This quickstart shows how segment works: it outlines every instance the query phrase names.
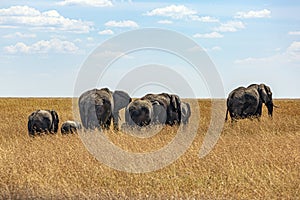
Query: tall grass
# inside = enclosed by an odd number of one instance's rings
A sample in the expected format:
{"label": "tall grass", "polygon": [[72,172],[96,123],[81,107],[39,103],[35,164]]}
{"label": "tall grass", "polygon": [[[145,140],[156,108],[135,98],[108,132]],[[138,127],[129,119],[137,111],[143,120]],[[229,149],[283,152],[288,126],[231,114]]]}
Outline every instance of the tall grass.
{"label": "tall grass", "polygon": [[[210,122],[211,104],[210,100],[199,100],[198,104],[200,108],[200,121],[191,121],[189,126],[199,126],[196,136],[191,146],[180,158],[170,165],[154,172],[135,174],[114,170],[98,161],[88,152],[77,134],[63,136],[59,133],[55,135],[44,135],[32,138],[27,135],[27,116],[36,109],[56,109],[62,122],[73,118],[72,99],[66,98],[21,98],[1,98],[0,103],[1,116],[0,121],[0,199],[59,198],[101,199],[105,198],[114,199],[120,198],[149,199],[195,198],[212,199],[300,199],[300,100],[275,100],[276,105],[281,106],[274,111],[273,119],[268,118],[264,109],[261,120],[241,120],[236,123],[225,123],[221,136],[213,150],[203,159],[199,159],[199,150]],[[165,127],[157,135],[147,138],[136,138],[123,132],[116,133],[112,131],[105,132],[106,136],[115,144],[128,151],[135,152],[147,152],[159,149],[171,141],[176,133],[176,127]]]}

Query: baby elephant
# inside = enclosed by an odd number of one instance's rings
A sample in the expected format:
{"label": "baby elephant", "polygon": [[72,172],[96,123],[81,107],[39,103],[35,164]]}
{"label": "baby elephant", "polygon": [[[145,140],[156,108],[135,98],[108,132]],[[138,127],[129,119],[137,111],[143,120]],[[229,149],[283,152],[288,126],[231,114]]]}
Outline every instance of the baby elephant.
{"label": "baby elephant", "polygon": [[30,136],[34,136],[35,133],[40,133],[44,132],[57,133],[58,128],[59,118],[57,112],[53,110],[39,110],[32,112],[28,118],[28,131]]}
{"label": "baby elephant", "polygon": [[64,134],[72,133],[76,133],[77,131],[78,130],[82,128],[81,123],[75,121],[71,121],[70,120],[66,121],[62,124],[61,129],[61,133]]}

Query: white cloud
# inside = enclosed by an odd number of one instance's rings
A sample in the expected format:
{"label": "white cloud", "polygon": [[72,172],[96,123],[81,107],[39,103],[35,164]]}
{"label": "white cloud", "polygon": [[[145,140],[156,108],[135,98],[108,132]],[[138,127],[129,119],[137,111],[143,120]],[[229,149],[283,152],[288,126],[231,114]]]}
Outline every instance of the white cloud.
{"label": "white cloud", "polygon": [[239,64],[243,65],[250,64],[268,63],[274,60],[274,58],[280,56],[278,55],[274,56],[276,55],[268,57],[264,57],[258,58],[250,57],[243,59],[238,59],[234,61],[235,64]]}
{"label": "white cloud", "polygon": [[114,21],[112,20],[107,22],[106,21],[105,26],[114,27],[119,27],[124,28],[126,27],[135,28],[139,27],[137,23],[133,21],[129,20],[117,21]]}
{"label": "white cloud", "polygon": [[99,31],[98,34],[103,35],[112,35],[115,33],[113,31],[109,29],[104,29],[106,30]]}
{"label": "white cloud", "polygon": [[26,34],[18,32],[15,33],[2,36],[4,38],[35,38],[36,36],[36,34]]}
{"label": "white cloud", "polygon": [[9,8],[4,8],[0,9],[0,14],[1,18],[3,16],[39,16],[41,14],[40,11],[36,10],[36,9],[26,6],[12,6]]}
{"label": "white cloud", "polygon": [[160,20],[156,23],[163,24],[172,24],[173,22],[174,21],[166,20]]}
{"label": "white cloud", "polygon": [[289,34],[287,35],[300,35],[300,31],[291,31],[287,33]]}
{"label": "white cloud", "polygon": [[241,12],[237,12],[236,16],[234,17],[237,18],[245,18],[243,19],[252,18],[267,18],[271,17],[271,11],[267,9],[262,9],[264,10],[255,11]]}
{"label": "white cloud", "polygon": [[68,31],[80,33],[88,33],[92,28],[93,23],[79,20],[66,18],[61,15],[55,10],[51,10],[43,12],[31,7],[25,6],[12,6],[8,8],[0,9],[0,25],[8,26],[22,26],[50,31]]}
{"label": "white cloud", "polygon": [[210,52],[221,51],[222,49],[222,48],[218,46],[213,46],[215,47],[208,48],[204,48],[205,53],[206,52]]}
{"label": "white cloud", "polygon": [[290,44],[290,46],[282,53],[277,53],[274,55],[266,57],[260,57],[258,58],[250,57],[243,59],[239,59],[234,61],[235,64],[244,65],[273,65],[271,66],[281,65],[281,66],[287,63],[287,62],[292,63],[299,63],[300,61],[300,42],[296,41],[295,41]]}
{"label": "white cloud", "polygon": [[23,42],[19,42],[14,45],[12,45],[4,47],[4,50],[8,53],[12,54],[19,53],[23,53],[27,54],[32,53],[46,53],[50,52],[57,53],[76,53],[79,49],[74,43],[67,41],[63,41],[59,39],[53,39],[49,40],[42,40],[35,43],[31,45],[27,45]]}
{"label": "white cloud", "polygon": [[288,60],[291,61],[300,61],[300,42],[296,41],[294,41],[287,49],[286,53],[289,58]]}
{"label": "white cloud", "polygon": [[17,44],[9,46],[4,47],[4,50],[8,53],[9,53],[13,54],[18,52],[27,53],[29,52],[29,47],[25,44],[21,42],[18,42]]}
{"label": "white cloud", "polygon": [[194,38],[221,38],[225,37],[221,34],[217,32],[212,32],[210,33],[200,34],[198,33],[193,35]]}
{"label": "white cloud", "polygon": [[235,32],[239,30],[239,29],[243,29],[245,28],[245,24],[244,26],[243,22],[239,21],[228,21],[227,23],[223,23],[218,27],[213,29],[216,31],[225,32]]}
{"label": "white cloud", "polygon": [[192,21],[208,22],[219,22],[219,20],[215,18],[209,16],[205,16],[201,17],[197,15],[193,15],[189,17],[191,18],[190,19],[194,20]]}
{"label": "white cloud", "polygon": [[152,11],[146,13],[146,15],[151,16],[161,16],[170,17],[176,19],[182,19],[182,18],[197,14],[197,12],[186,7],[187,6],[181,5],[171,5],[166,7],[153,9]]}
{"label": "white cloud", "polygon": [[87,41],[91,42],[95,40],[94,39],[93,37],[87,37]]}
{"label": "white cloud", "polygon": [[66,0],[62,1],[57,3],[57,4],[62,6],[75,5],[85,6],[100,7],[109,7],[113,6],[113,5],[112,1],[108,0]]}
{"label": "white cloud", "polygon": [[160,8],[157,8],[147,12],[145,15],[150,16],[158,16],[169,17],[173,19],[187,19],[195,21],[208,22],[217,22],[220,20],[207,16],[201,17],[196,14],[198,14],[197,11],[190,9],[183,5],[172,5],[164,7]]}
{"label": "white cloud", "polygon": [[211,48],[211,51],[221,51],[222,49],[222,48],[218,46],[215,46]]}

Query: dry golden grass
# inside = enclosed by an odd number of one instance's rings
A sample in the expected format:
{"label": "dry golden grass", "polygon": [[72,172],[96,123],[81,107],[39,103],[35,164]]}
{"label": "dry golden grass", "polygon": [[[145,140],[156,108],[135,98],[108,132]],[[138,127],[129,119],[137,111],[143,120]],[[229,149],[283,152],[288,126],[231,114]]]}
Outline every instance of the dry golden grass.
{"label": "dry golden grass", "polygon": [[[50,199],[78,198],[83,199],[147,199],[176,199],[180,198],[187,199],[193,198],[210,199],[299,199],[300,195],[300,100],[274,100],[280,108],[275,110],[273,120],[267,118],[265,109],[261,121],[255,120],[242,120],[233,124],[229,122],[225,123],[221,136],[213,150],[204,159],[199,159],[199,151],[210,120],[211,103],[207,100],[199,100],[201,122],[191,121],[190,126],[195,126],[199,124],[197,135],[189,149],[180,158],[170,165],[154,172],[137,174],[123,172],[112,169],[97,161],[86,149],[77,134],[64,136],[59,133],[55,135],[44,135],[33,138],[29,137],[27,131],[27,116],[36,109],[56,109],[62,122],[69,119],[73,119],[72,100],[68,98],[45,98],[41,99],[29,98],[1,98],[0,103],[1,116],[0,121],[0,199],[31,199],[35,198]],[[114,143],[124,149],[134,152],[147,152],[160,148],[170,141],[176,133],[176,127],[166,127],[158,135],[145,139],[132,137],[121,132],[116,133],[109,131],[105,133]]]}

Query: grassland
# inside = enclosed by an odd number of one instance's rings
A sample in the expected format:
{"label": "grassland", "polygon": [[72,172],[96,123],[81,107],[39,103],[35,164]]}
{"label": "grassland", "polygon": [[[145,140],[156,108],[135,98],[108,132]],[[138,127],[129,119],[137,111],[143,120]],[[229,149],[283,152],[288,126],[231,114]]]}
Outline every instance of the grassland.
{"label": "grassland", "polygon": [[[198,127],[197,134],[190,148],[177,160],[170,165],[157,171],[146,173],[128,173],[112,169],[98,161],[88,152],[77,134],[64,136],[59,133],[55,135],[44,135],[33,138],[29,137],[27,131],[27,116],[36,109],[57,109],[61,122],[73,118],[72,99],[66,98],[1,98],[0,103],[1,116],[0,121],[0,199],[72,199],[155,199],[159,198],[164,199],[260,199],[299,199],[300,195],[300,100],[275,100],[275,104],[281,107],[274,111],[273,119],[267,118],[265,109],[261,121],[255,120],[242,120],[233,124],[229,122],[225,123],[221,136],[214,148],[206,157],[200,159],[198,155],[205,134],[209,126],[211,107],[210,100],[199,100],[198,104],[200,108],[200,121],[195,120],[191,121],[189,126]],[[136,152],[145,152],[160,148],[173,138],[176,133],[176,127],[165,127],[158,135],[145,139],[134,139],[123,132],[115,133],[109,131],[105,133],[115,144],[125,149]]]}

